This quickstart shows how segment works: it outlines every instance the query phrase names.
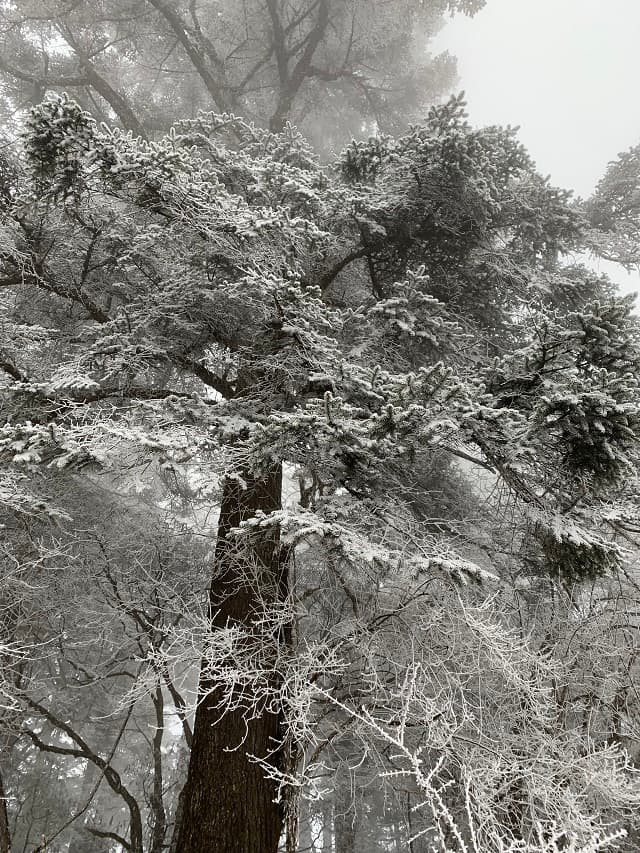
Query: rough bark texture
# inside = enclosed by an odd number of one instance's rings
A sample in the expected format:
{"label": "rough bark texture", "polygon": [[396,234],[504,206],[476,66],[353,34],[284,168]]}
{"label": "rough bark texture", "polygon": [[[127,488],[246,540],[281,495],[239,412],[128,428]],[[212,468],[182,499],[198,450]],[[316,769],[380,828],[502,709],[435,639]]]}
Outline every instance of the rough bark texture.
{"label": "rough bark texture", "polygon": [[[248,756],[255,755],[277,764],[280,729],[279,716],[258,707],[248,716],[242,709],[227,711],[223,716],[217,706],[220,696],[220,687],[201,678],[200,692],[203,697],[195,717],[192,752],[184,795],[184,806],[177,846],[178,853],[276,853],[283,824],[282,808],[275,801],[276,786]],[[227,479],[223,491],[215,559],[216,564],[211,590],[211,620],[215,629],[234,624],[250,625],[263,595],[278,596],[282,594],[281,560],[278,535],[266,532],[249,553],[242,556],[226,538],[228,531],[259,511],[270,512],[281,507],[281,469],[279,465],[266,477],[258,479],[243,474],[246,489],[235,479]],[[245,703],[250,704],[253,698],[247,694]],[[245,701],[242,693],[233,698]]]}

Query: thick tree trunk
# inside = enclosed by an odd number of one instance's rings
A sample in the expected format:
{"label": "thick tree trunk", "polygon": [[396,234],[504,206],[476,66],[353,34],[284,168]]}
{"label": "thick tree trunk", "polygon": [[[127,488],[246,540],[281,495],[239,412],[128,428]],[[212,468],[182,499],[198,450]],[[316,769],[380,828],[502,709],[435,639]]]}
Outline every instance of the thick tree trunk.
{"label": "thick tree trunk", "polygon": [[[196,714],[190,763],[184,794],[184,806],[177,846],[178,853],[276,853],[283,825],[282,808],[275,802],[276,786],[249,755],[277,764],[279,759],[280,725],[279,715],[260,706],[252,707],[252,697],[240,688],[234,696],[234,705],[245,706],[222,712],[218,706],[222,695],[220,685],[207,679],[205,674],[201,679],[201,701]],[[212,627],[221,629],[234,624],[250,627],[265,597],[275,599],[283,594],[283,573],[287,570],[281,559],[278,534],[266,531],[248,553],[240,551],[226,537],[227,532],[260,511],[268,513],[281,507],[281,466],[276,466],[268,476],[257,479],[242,473],[243,483],[233,478],[226,479],[223,492],[215,557],[216,564],[211,589],[210,608]]]}

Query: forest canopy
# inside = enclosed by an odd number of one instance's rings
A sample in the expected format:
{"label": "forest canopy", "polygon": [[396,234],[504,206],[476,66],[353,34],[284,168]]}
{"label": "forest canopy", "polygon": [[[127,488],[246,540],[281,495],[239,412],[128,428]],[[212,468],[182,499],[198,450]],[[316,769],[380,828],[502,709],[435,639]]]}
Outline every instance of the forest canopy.
{"label": "forest canopy", "polygon": [[[20,145],[3,148],[0,175],[0,381],[1,663],[0,852],[267,853],[407,851],[542,853],[638,849],[637,575],[640,333],[632,299],[576,258],[633,247],[637,178],[633,150],[613,164],[586,204],[541,176],[513,128],[471,126],[462,95],[435,104],[411,125],[414,92],[395,59],[451,11],[474,13],[482,3],[387,3],[379,9],[402,20],[397,43],[382,38],[390,17],[364,21],[360,2],[170,4],[161,0],[37,5],[23,0],[2,5],[4,105],[20,126]],[[315,149],[302,132],[318,93],[325,116],[337,105],[344,121]],[[179,117],[167,122],[168,61],[178,77]],[[404,100],[382,97],[381,78],[402,90]],[[329,151],[355,128],[363,130],[332,159]]]}

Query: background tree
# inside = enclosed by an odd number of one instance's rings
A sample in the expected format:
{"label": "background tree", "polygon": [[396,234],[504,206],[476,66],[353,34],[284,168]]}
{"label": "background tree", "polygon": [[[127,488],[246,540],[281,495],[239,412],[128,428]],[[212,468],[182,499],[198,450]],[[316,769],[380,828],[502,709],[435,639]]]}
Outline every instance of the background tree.
{"label": "background tree", "polygon": [[637,268],[640,258],[638,251],[639,224],[640,148],[636,146],[620,154],[609,164],[605,174],[599,182],[593,195],[585,204],[585,211],[592,229],[590,234],[589,247],[595,254],[621,264],[628,269]]}
{"label": "background tree", "polygon": [[140,662],[164,644],[167,625],[196,614],[203,603],[203,581],[198,579],[198,546],[185,530],[170,535],[160,529],[150,526],[149,503],[142,520],[140,488],[128,490],[122,477],[115,492],[92,477],[49,476],[46,483],[76,522],[73,529],[60,524],[49,531],[40,519],[29,519],[28,539],[42,543],[33,560],[14,561],[12,581],[6,576],[2,591],[3,613],[20,615],[15,624],[16,635],[32,652],[15,673],[12,692],[17,704],[4,715],[3,738],[12,745],[7,787],[14,847],[32,849],[45,837],[54,846],[66,841],[74,849],[108,849],[104,839],[130,838],[131,849],[157,851],[170,839],[176,799],[171,792],[182,780],[175,762],[182,719],[185,740],[191,739],[181,689],[164,670]]}
{"label": "background tree", "polygon": [[57,0],[12,0],[1,5],[2,42],[0,65],[4,84],[4,107],[9,114],[40,101],[47,90],[68,91],[91,113],[145,138],[167,130],[179,118],[194,118],[199,109],[233,112],[280,131],[288,119],[295,122],[324,151],[379,128],[390,132],[423,115],[426,107],[450,88],[455,78],[455,61],[447,54],[430,56],[427,45],[450,12],[474,13],[484,5],[484,0],[398,0],[373,7],[364,0],[238,0],[173,3],[166,0],[109,0],[68,4]]}

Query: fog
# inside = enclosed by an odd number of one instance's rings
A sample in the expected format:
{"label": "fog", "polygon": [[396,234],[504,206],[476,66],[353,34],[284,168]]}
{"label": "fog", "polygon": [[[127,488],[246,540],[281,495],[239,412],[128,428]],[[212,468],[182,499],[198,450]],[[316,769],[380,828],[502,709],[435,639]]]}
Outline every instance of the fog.
{"label": "fog", "polygon": [[[577,196],[589,197],[610,160],[640,140],[640,113],[635,107],[640,67],[638,36],[640,29],[640,5],[626,0],[509,0],[493,0],[473,18],[455,16],[436,37],[434,48],[449,51],[458,58],[459,86],[466,92],[470,117],[474,125],[507,124],[520,126],[520,136],[543,174],[549,174],[553,183],[574,190]],[[610,274],[627,292],[640,290],[640,277],[616,265],[594,260],[594,266]]]}
{"label": "fog", "polygon": [[[640,156],[622,158],[593,192],[616,152],[640,143],[634,104],[639,14],[626,0],[254,0],[0,0],[0,853],[523,853],[640,852],[640,504],[640,326],[630,300],[584,266],[592,252],[640,265]],[[614,267],[611,277],[629,290],[639,283]]]}

